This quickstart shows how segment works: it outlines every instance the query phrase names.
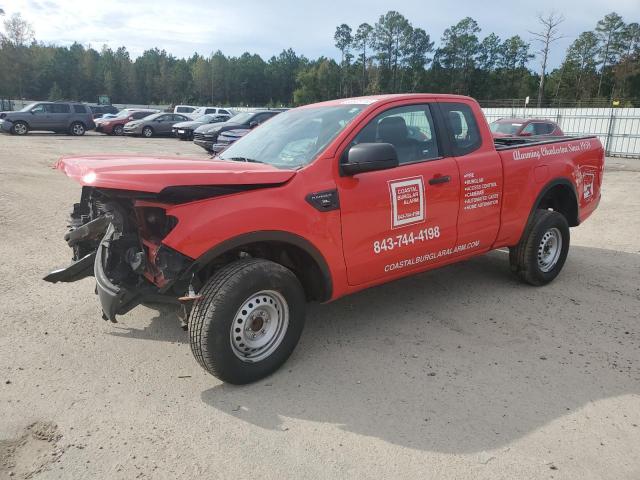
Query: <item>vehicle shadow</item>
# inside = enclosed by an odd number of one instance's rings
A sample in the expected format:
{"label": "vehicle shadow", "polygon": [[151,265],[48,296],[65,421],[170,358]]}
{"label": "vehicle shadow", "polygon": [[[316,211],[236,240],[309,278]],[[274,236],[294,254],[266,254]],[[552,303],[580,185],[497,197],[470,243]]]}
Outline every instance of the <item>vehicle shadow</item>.
{"label": "vehicle shadow", "polygon": [[188,333],[180,327],[180,323],[177,317],[179,307],[174,307],[164,304],[158,304],[156,305],[147,305],[148,308],[154,311],[155,315],[151,318],[150,322],[142,328],[136,328],[123,322],[115,323],[113,326],[115,331],[110,332],[109,335],[139,340],[149,340],[182,343],[189,341]]}
{"label": "vehicle shadow", "polygon": [[573,246],[562,275],[551,285],[539,288],[523,285],[509,275],[506,252],[494,252],[476,259],[374,288],[326,305],[311,305],[302,340],[287,363],[271,377],[248,386],[218,385],[202,392],[201,399],[207,404],[231,416],[266,429],[281,429],[288,418],[335,424],[345,431],[376,437],[392,443],[421,450],[462,453],[496,449],[594,400],[640,392],[640,332],[636,316],[640,308],[640,255]]}

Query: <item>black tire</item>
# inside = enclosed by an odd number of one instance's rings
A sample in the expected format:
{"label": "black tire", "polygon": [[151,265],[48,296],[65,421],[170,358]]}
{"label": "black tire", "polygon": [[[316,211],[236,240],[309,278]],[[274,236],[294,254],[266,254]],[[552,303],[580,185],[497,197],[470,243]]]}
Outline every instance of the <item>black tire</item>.
{"label": "black tire", "polygon": [[[306,303],[304,291],[297,277],[288,269],[279,264],[264,259],[243,259],[231,263],[218,270],[206,283],[200,292],[202,298],[196,301],[189,318],[190,345],[193,355],[202,367],[217,378],[231,384],[244,384],[256,381],[274,372],[285,362],[293,351],[300,337],[304,324]],[[269,348],[256,348],[249,352],[239,352],[238,342],[246,336],[264,334],[263,340],[268,340],[265,330],[273,326],[276,332]],[[271,318],[267,312],[265,323],[259,323],[260,332],[254,328],[256,321],[264,319],[262,312],[270,310],[276,313],[288,312],[286,327],[279,330],[275,327],[283,321],[284,315],[274,315],[273,323],[267,324]],[[275,296],[283,300],[285,308],[275,309],[272,300]],[[240,308],[248,307],[254,308],[248,316],[247,311]],[[251,350],[245,344],[239,343],[246,350]],[[247,302],[261,303],[260,307]]]}
{"label": "black tire", "polygon": [[70,125],[69,130],[69,134],[70,134],[74,136],[82,136],[86,133],[86,129],[85,125],[81,122],[74,122]]}
{"label": "black tire", "polygon": [[566,218],[561,214],[554,211],[540,209],[535,212],[524,233],[518,245],[511,247],[509,257],[511,269],[521,280],[535,286],[541,286],[547,284],[556,278],[562,269],[568,254],[570,242],[570,231]]}
{"label": "black tire", "polygon": [[113,128],[112,133],[113,135],[120,136],[124,135],[124,129],[123,125],[117,125]]}
{"label": "black tire", "polygon": [[142,130],[142,136],[146,138],[150,138],[153,136],[154,132],[152,128],[153,127],[145,126]]}
{"label": "black tire", "polygon": [[27,123],[23,121],[18,121],[14,122],[11,128],[11,133],[17,135],[25,135],[29,132],[29,127]]}

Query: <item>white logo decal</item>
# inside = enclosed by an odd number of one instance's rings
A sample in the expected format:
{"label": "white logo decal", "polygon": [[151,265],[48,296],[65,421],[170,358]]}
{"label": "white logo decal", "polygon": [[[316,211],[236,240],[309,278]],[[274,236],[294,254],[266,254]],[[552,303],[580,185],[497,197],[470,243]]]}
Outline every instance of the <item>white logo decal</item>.
{"label": "white logo decal", "polygon": [[392,211],[392,228],[396,228],[425,221],[425,212],[424,189],[423,176],[409,178],[389,181]]}
{"label": "white logo decal", "polygon": [[594,186],[595,175],[592,173],[583,173],[583,197],[586,201],[591,198],[593,194]]}

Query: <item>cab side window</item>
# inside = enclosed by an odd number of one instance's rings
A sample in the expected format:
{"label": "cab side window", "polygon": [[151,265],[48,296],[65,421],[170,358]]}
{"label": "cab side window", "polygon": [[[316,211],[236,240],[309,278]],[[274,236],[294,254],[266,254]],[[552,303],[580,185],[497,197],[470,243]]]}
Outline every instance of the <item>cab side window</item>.
{"label": "cab side window", "polygon": [[530,123],[524,128],[523,128],[521,133],[523,133],[533,135],[535,134],[535,125],[534,123]]}
{"label": "cab side window", "polygon": [[437,158],[439,157],[438,147],[434,132],[433,121],[429,105],[419,104],[393,108],[382,113],[369,122],[352,141],[352,145],[363,143],[390,143],[395,147],[400,165]]}
{"label": "cab side window", "polygon": [[32,113],[41,114],[45,113],[45,105],[43,104],[39,104],[32,108],[31,111]]}
{"label": "cab side window", "polygon": [[440,106],[444,119],[448,126],[450,141],[453,148],[454,155],[459,156],[467,154],[472,152],[481,146],[481,139],[479,129],[474,115],[471,109],[467,104],[443,102]]}

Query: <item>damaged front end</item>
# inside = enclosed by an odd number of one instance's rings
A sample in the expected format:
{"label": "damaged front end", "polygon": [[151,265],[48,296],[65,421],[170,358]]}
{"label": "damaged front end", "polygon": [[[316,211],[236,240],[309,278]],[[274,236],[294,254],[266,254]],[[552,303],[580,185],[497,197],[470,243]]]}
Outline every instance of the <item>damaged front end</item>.
{"label": "damaged front end", "polygon": [[143,193],[84,186],[82,192],[81,201],[75,204],[71,213],[69,229],[64,238],[73,251],[73,262],[68,267],[51,271],[43,280],[51,282],[73,282],[89,276],[94,276],[96,281],[96,292],[100,300],[104,318],[115,321],[117,315],[122,315],[141,303],[179,303],[178,298],[184,296],[189,290],[189,280],[185,273],[194,261],[161,243],[177,223],[176,218],[166,214],[166,210],[172,205],[158,202],[155,197]]}

